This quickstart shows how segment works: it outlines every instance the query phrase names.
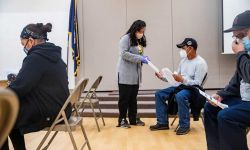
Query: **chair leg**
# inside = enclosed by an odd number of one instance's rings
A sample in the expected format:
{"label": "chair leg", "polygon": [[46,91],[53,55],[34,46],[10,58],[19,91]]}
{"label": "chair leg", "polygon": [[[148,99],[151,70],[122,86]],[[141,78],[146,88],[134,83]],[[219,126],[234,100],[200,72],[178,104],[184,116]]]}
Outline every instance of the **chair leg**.
{"label": "chair leg", "polygon": [[248,134],[250,129],[249,126],[246,130],[246,134]]}
{"label": "chair leg", "polygon": [[95,120],[98,130],[98,132],[100,132],[100,128],[98,123],[98,119],[94,110],[93,104],[90,102],[90,104],[93,114]]}
{"label": "chair leg", "polygon": [[204,114],[201,114],[200,116],[203,124],[204,126]]}
{"label": "chair leg", "polygon": [[72,132],[70,131],[72,130],[68,131],[70,138],[74,148],[74,150],[77,150],[76,142],[75,142]]}
{"label": "chair leg", "polygon": [[48,143],[43,149],[43,150],[47,150],[54,139],[58,133],[58,131],[56,131],[51,138]]}
{"label": "chair leg", "polygon": [[179,126],[179,124],[178,124],[174,131],[175,132],[178,130]]}
{"label": "chair leg", "polygon": [[175,115],[174,119],[171,124],[172,127],[177,118],[177,115]]}
{"label": "chair leg", "polygon": [[40,150],[47,139],[52,130],[53,127],[54,129],[54,126],[51,126],[49,130],[48,132],[47,130],[47,132],[43,138],[41,142],[38,146],[36,150]]}
{"label": "chair leg", "polygon": [[103,124],[105,127],[105,123],[102,112],[98,101],[98,106],[100,114],[100,116],[102,119]]}
{"label": "chair leg", "polygon": [[86,142],[87,145],[89,150],[91,150],[91,145],[90,147],[89,141],[87,137],[87,135],[84,128],[82,124],[81,123],[81,128],[83,135],[85,139],[85,143],[83,145],[81,149],[83,149],[85,145]]}
{"label": "chair leg", "polygon": [[65,112],[63,112],[62,115],[64,119],[65,124],[70,137],[72,143],[75,150],[77,150],[76,142],[75,141],[73,136],[72,131],[69,125]]}

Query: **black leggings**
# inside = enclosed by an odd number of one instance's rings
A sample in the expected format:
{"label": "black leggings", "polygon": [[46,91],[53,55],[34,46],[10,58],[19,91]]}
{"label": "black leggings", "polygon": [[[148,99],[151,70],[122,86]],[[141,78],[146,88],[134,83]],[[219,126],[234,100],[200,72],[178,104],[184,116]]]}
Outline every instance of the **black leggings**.
{"label": "black leggings", "polygon": [[121,119],[125,119],[127,115],[127,111],[128,112],[128,116],[130,124],[134,124],[136,123],[137,109],[137,96],[139,88],[139,85],[134,85],[118,84],[119,88],[119,100],[118,104],[119,110],[119,121],[121,121]]}
{"label": "black leggings", "polygon": [[[25,146],[24,135],[22,135],[18,129],[13,129],[10,134],[9,136],[12,142],[13,146],[15,150],[26,150]],[[8,139],[7,139],[4,144],[2,148],[0,149],[3,150],[9,150],[8,141]]]}

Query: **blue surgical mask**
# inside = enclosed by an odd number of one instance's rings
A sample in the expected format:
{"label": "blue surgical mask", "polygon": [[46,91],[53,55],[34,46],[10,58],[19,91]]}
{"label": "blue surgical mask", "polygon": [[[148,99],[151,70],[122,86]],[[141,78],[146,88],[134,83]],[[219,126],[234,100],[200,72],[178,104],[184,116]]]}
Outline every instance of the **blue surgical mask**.
{"label": "blue surgical mask", "polygon": [[248,36],[247,36],[243,38],[242,41],[243,44],[246,51],[250,51],[250,40]]}

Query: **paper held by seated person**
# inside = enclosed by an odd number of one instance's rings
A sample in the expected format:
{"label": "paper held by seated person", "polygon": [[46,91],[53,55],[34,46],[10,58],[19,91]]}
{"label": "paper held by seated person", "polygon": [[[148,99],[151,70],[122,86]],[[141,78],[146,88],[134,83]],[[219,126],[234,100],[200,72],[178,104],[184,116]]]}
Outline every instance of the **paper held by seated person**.
{"label": "paper held by seated person", "polygon": [[213,103],[223,109],[226,108],[228,108],[228,105],[222,103],[215,99],[211,96],[209,95],[197,88],[198,89],[200,94],[203,96],[209,101]]}
{"label": "paper held by seated person", "polygon": [[[164,77],[166,81],[168,81],[170,85],[175,86],[179,86],[180,84],[180,82],[178,82],[174,79],[173,74],[171,70],[167,68],[163,68],[161,71],[163,74],[163,78]],[[148,61],[148,65],[157,73],[161,72],[160,71],[154,64],[150,61]]]}
{"label": "paper held by seated person", "polygon": [[[176,81],[173,77],[172,74],[173,76],[173,74],[170,69],[166,68],[164,68],[160,71],[162,72],[165,79],[173,86],[177,86],[181,84],[181,83]],[[221,108],[224,109],[224,108],[228,108],[228,105],[222,103],[212,97],[199,89],[200,88],[196,88],[198,89],[200,94],[205,97],[208,101],[212,102]],[[160,72],[158,68],[150,61],[148,61],[148,65],[157,73],[159,73]]]}

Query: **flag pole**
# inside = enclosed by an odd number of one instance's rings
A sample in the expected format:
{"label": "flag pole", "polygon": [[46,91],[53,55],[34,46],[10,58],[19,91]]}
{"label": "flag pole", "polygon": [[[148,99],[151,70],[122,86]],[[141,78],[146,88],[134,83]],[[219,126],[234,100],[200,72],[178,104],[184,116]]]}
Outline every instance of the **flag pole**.
{"label": "flag pole", "polygon": [[[69,73],[69,42],[66,43],[68,43],[67,46],[67,60],[66,64],[67,68],[66,70],[67,72],[67,76],[69,76],[68,71]],[[69,36],[69,35],[68,34],[68,36]],[[69,39],[69,38],[68,37],[68,39]]]}

